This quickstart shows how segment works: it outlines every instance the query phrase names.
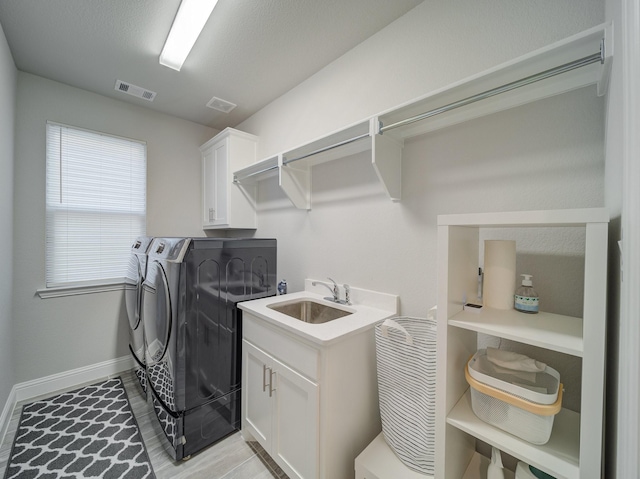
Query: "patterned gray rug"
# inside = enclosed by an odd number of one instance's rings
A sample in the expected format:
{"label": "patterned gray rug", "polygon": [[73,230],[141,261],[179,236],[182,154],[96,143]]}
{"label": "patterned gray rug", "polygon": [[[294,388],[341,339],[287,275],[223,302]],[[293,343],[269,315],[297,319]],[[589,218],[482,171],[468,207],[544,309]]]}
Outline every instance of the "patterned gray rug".
{"label": "patterned gray rug", "polygon": [[24,405],[4,479],[100,478],[138,479],[155,477],[147,452],[134,417],[121,378],[116,378],[47,399]]}

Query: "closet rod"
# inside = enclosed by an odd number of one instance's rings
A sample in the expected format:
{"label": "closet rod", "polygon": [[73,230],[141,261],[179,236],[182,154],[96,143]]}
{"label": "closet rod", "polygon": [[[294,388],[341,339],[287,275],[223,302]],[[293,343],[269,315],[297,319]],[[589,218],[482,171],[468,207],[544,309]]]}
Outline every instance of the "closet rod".
{"label": "closet rod", "polygon": [[274,165],[251,173],[244,176],[240,179],[234,173],[233,182],[235,184],[237,184],[246,179],[252,177],[278,168],[278,165]]}
{"label": "closet rod", "polygon": [[298,161],[329,150],[352,143],[359,140],[370,136],[369,132],[356,136],[356,137],[339,142],[335,144],[320,148],[311,152],[295,158],[289,159],[283,161],[283,166],[293,162]]}
{"label": "closet rod", "polygon": [[389,130],[420,121],[484,99],[522,87],[596,62],[604,63],[604,46],[601,42],[601,51],[599,52],[559,66],[492,89],[466,98],[429,111],[385,126],[380,125],[379,132],[381,134]]}
{"label": "closet rod", "polygon": [[[322,148],[321,148],[301,156],[283,161],[283,166],[293,162],[304,159],[317,154],[342,146],[349,144],[364,138],[370,136],[368,132],[357,136]],[[248,174],[239,179],[234,173],[233,183],[239,183],[248,178],[279,168],[279,165],[274,165]]]}

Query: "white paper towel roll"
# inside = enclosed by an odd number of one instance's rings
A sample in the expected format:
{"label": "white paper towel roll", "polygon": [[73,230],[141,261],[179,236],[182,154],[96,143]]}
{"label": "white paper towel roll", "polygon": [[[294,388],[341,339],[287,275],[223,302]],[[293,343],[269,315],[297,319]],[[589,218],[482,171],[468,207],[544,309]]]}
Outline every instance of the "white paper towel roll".
{"label": "white paper towel roll", "polygon": [[509,240],[485,240],[484,245],[484,269],[483,302],[486,307],[505,310],[514,308],[514,301],[516,273],[516,246],[515,241]]}

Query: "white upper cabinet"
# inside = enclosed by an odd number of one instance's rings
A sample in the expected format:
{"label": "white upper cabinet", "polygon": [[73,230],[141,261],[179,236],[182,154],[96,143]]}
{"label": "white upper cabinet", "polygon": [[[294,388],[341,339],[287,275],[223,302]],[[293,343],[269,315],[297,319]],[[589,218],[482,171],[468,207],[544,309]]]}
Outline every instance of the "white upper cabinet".
{"label": "white upper cabinet", "polygon": [[204,230],[213,229],[256,229],[256,223],[255,206],[249,196],[233,182],[233,170],[245,167],[254,163],[256,158],[257,137],[231,128],[227,128],[200,147],[202,158],[202,221]]}

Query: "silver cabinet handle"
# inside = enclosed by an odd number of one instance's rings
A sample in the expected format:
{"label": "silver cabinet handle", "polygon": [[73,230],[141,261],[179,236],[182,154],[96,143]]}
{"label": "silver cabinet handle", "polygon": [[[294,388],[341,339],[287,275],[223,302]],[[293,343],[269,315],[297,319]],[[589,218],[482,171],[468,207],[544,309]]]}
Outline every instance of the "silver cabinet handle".
{"label": "silver cabinet handle", "polygon": [[209,221],[214,221],[215,219],[215,209],[213,208],[209,208]]}
{"label": "silver cabinet handle", "polygon": [[273,386],[273,379],[276,374],[277,373],[269,368],[270,369],[269,386],[269,397],[272,397],[273,393],[275,390],[275,388]]}
{"label": "silver cabinet handle", "polygon": [[[268,369],[270,373],[269,376],[269,389],[271,386],[271,368],[268,368],[264,363],[263,366],[263,383],[262,388],[263,386],[263,392],[265,392],[267,388],[266,373]],[[271,397],[271,393],[270,391],[270,395]]]}

